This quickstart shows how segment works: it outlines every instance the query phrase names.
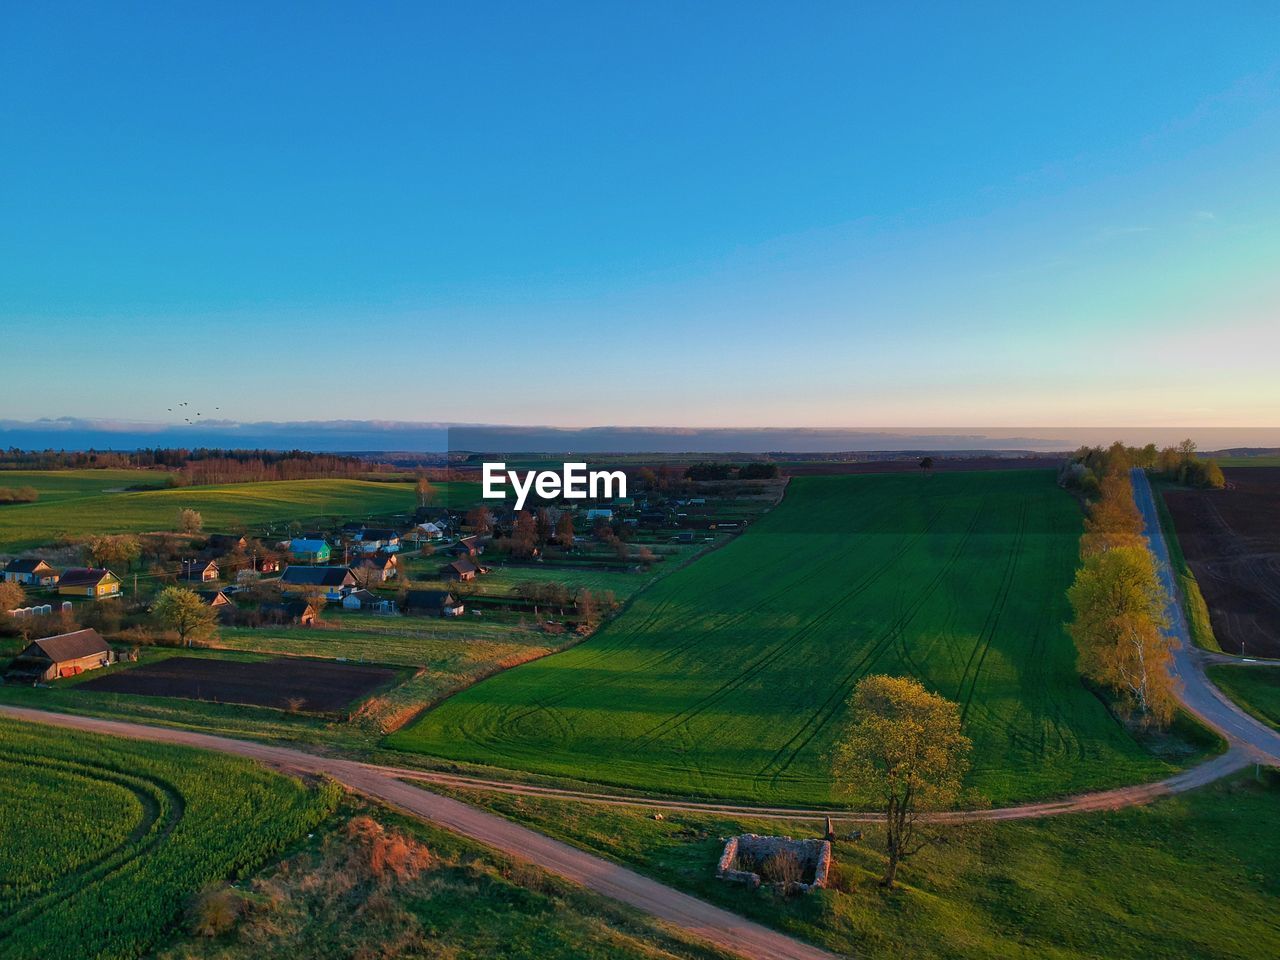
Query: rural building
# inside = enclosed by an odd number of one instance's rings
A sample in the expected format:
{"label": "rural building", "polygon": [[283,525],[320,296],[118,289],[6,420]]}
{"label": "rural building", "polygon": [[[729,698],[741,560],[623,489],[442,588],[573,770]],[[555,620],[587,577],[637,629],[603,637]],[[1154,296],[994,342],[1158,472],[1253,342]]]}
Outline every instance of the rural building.
{"label": "rural building", "polygon": [[297,593],[313,588],[324,588],[328,600],[337,601],[342,598],[343,588],[356,586],[356,579],[349,568],[342,566],[299,566],[289,565],[279,581],[286,592]]}
{"label": "rural building", "polygon": [[588,523],[598,520],[609,521],[611,522],[613,518],[613,510],[608,508],[595,508],[587,510],[586,519]]}
{"label": "rural building", "polygon": [[331,558],[331,547],[324,539],[314,538],[294,538],[289,545],[289,552],[294,561],[306,563],[325,563]]}
{"label": "rural building", "polygon": [[281,603],[263,604],[260,608],[260,612],[264,619],[274,623],[297,624],[304,626],[311,626],[318,617],[318,610],[311,604],[302,600],[294,600]]}
{"label": "rural building", "polygon": [[402,605],[402,610],[406,613],[422,613],[444,617],[460,616],[464,611],[464,605],[448,591],[430,590],[408,590]]}
{"label": "rural building", "polygon": [[182,562],[180,578],[187,581],[200,582],[216,581],[219,577],[219,568],[216,562],[209,560],[187,560]]}
{"label": "rural building", "polygon": [[460,538],[457,542],[450,547],[450,552],[457,556],[474,557],[483,552],[483,545],[479,540],[477,536],[473,535]]}
{"label": "rural building", "polygon": [[58,581],[58,575],[56,570],[44,560],[37,558],[19,558],[9,562],[3,570],[3,580],[10,582],[15,582],[33,586],[54,586]]}
{"label": "rural building", "polygon": [[229,622],[234,619],[237,609],[236,604],[226,593],[219,589],[197,590],[198,595],[205,604],[213,608],[223,622]]}
{"label": "rural building", "polygon": [[121,589],[120,580],[109,570],[102,568],[72,568],[64,572],[58,582],[58,594],[68,596],[80,596],[98,599],[119,596]]}
{"label": "rural building", "polygon": [[357,537],[362,551],[366,553],[374,553],[378,552],[393,553],[399,550],[401,538],[396,530],[388,528],[366,528],[360,532]]}
{"label": "rural building", "polygon": [[361,557],[354,562],[351,569],[358,582],[365,584],[379,584],[394,578],[397,573],[397,561],[393,556],[386,554],[379,554],[371,556]]}
{"label": "rural building", "polygon": [[74,676],[85,671],[100,668],[115,661],[114,652],[94,629],[85,629],[33,641],[12,661],[5,678],[10,681],[27,682],[49,681],[62,677]]}
{"label": "rural building", "polygon": [[445,578],[463,581],[470,581],[475,579],[479,572],[479,568],[466,557],[462,556],[444,567],[442,573]]}
{"label": "rural building", "polygon": [[428,521],[419,524],[403,536],[403,541],[417,543],[441,539],[446,535],[447,527],[437,523]]}
{"label": "rural building", "polygon": [[271,573],[278,573],[282,568],[282,560],[272,557],[257,558],[257,571],[264,574]]}
{"label": "rural building", "polygon": [[366,589],[360,589],[347,593],[342,600],[343,609],[375,613],[385,615],[391,615],[396,612],[395,603],[391,600],[377,595]]}
{"label": "rural building", "polygon": [[206,549],[214,552],[218,555],[223,555],[245,550],[248,545],[248,540],[244,536],[232,534],[211,534],[206,541]]}

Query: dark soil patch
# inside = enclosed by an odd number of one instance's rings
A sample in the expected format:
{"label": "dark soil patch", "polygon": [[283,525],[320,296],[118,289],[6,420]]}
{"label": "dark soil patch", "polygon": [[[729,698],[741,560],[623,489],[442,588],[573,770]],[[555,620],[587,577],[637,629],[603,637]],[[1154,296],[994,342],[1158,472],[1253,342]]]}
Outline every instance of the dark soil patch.
{"label": "dark soil patch", "polygon": [[1268,467],[1225,468],[1228,487],[1223,490],[1166,490],[1163,495],[1173,517],[1179,542],[1208,606],[1215,635],[1224,651],[1263,656],[1280,656],[1280,468]]}
{"label": "dark soil patch", "polygon": [[[905,458],[844,462],[823,461],[786,463],[781,466],[783,474],[789,476],[867,474],[922,472],[918,464],[926,453]],[[1040,456],[994,457],[949,457],[933,454],[933,472],[997,471],[1058,468],[1066,457],[1062,454]]]}
{"label": "dark soil patch", "polygon": [[239,661],[189,657],[175,657],[80,683],[77,689],[148,696],[160,696],[216,702],[235,703],[320,713],[340,713],[358,699],[362,699],[394,680],[399,675],[395,669],[323,662],[284,657],[263,661]]}

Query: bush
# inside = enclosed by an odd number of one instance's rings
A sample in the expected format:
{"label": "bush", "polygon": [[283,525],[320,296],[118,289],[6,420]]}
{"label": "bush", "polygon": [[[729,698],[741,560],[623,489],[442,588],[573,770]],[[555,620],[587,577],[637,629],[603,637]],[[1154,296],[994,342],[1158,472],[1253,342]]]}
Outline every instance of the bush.
{"label": "bush", "polygon": [[194,897],[189,909],[189,921],[192,932],[200,936],[215,937],[227,932],[234,926],[243,909],[243,901],[237,892],[229,888],[214,886],[207,886]]}
{"label": "bush", "polygon": [[802,882],[804,873],[802,865],[794,853],[788,850],[779,850],[765,859],[761,865],[760,870],[761,877],[764,882],[785,884],[795,882]]}
{"label": "bush", "polygon": [[34,488],[28,486],[19,488],[8,488],[0,487],[0,504],[7,503],[30,503],[38,500],[38,491]]}

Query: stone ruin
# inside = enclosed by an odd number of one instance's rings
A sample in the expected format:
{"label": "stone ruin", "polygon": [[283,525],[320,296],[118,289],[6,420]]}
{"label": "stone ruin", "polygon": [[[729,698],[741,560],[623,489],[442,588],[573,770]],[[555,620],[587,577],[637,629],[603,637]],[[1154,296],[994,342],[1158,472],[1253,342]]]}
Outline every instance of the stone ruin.
{"label": "stone ruin", "polygon": [[717,877],[728,882],[744,883],[751,890],[766,884],[787,895],[811,892],[814,888],[826,887],[831,863],[831,842],[824,839],[794,839],[785,837],[746,834],[728,838],[717,868]]}

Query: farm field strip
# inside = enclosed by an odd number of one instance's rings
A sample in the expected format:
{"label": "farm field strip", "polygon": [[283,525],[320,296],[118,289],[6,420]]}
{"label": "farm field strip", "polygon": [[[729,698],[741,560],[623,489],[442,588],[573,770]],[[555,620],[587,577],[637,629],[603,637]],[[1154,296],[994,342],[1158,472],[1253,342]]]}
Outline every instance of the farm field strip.
{"label": "farm field strip", "polygon": [[[0,471],[0,486],[34,485],[42,497],[34,503],[0,505],[0,550],[15,552],[68,536],[81,538],[89,535],[173,530],[177,511],[187,507],[201,512],[206,530],[223,530],[329,517],[365,517],[409,512],[417,502],[412,484],[355,480],[291,480],[125,491],[125,485],[163,483],[167,475],[142,471]],[[479,490],[473,483],[438,484],[443,496],[462,500]]]}
{"label": "farm field strip", "polygon": [[784,501],[738,539],[642,591],[623,615],[581,646],[491,678],[449,699],[388,739],[388,746],[454,760],[641,789],[764,803],[825,803],[831,800],[824,761],[856,680],[869,673],[911,674],[963,705],[967,732],[975,741],[973,785],[1000,803],[1153,779],[1173,769],[1141,747],[1079,680],[1073,647],[1061,626],[1069,616],[1064,596],[1075,567],[1081,520],[1075,501],[1055,487],[1051,470],[976,473],[821,476],[794,478]]}
{"label": "farm field strip", "polygon": [[207,882],[233,876],[258,865],[315,826],[338,801],[335,787],[313,790],[242,759],[207,754],[180,747],[128,741],[0,718],[0,856],[0,959],[79,960],[84,957],[131,958],[148,950],[178,915],[187,896]]}

